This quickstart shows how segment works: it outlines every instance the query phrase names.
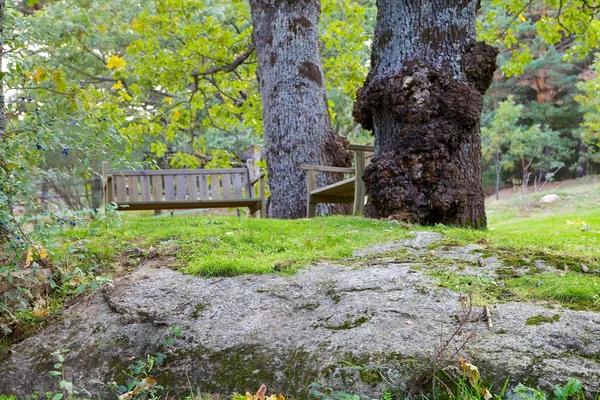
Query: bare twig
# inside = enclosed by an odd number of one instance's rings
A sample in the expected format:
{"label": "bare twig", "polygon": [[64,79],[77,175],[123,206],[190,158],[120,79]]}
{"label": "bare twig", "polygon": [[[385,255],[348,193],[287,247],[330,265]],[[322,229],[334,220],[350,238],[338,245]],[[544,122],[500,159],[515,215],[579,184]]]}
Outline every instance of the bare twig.
{"label": "bare twig", "polygon": [[492,320],[490,311],[488,306],[486,305],[485,304],[484,308],[486,316],[488,327],[491,331],[493,328],[493,322]]}
{"label": "bare twig", "polygon": [[[481,314],[475,319],[473,319],[472,294],[470,291],[467,299],[461,292],[459,296],[460,300],[460,309],[457,316],[459,324],[452,334],[447,340],[443,341],[439,348],[434,350],[434,354],[430,362],[422,370],[413,381],[413,383],[408,392],[408,397],[411,398],[421,389],[426,380],[433,376],[433,372],[444,356],[448,351],[457,338],[461,338],[456,348],[448,358],[453,359],[458,355],[475,336],[478,324],[481,319]],[[467,326],[471,323],[473,323],[472,327],[467,330]],[[469,334],[464,334],[466,330]]]}

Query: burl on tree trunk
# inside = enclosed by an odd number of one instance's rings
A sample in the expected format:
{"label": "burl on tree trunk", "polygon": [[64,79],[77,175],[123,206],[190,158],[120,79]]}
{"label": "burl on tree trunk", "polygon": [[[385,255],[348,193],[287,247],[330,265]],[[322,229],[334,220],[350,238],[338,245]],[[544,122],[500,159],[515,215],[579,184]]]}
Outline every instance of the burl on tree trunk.
{"label": "burl on tree trunk", "polygon": [[420,224],[441,223],[451,225],[486,227],[486,221],[481,174],[481,155],[480,122],[484,94],[491,83],[496,66],[497,49],[475,40],[475,21],[477,1],[425,0],[379,0],[377,21],[370,71],[363,87],[358,92],[354,112],[355,120],[375,134],[375,156],[363,175],[369,200],[364,212],[367,217],[382,218],[391,216]]}
{"label": "burl on tree trunk", "polygon": [[[250,0],[254,32],[253,37],[258,58],[260,85],[263,107],[263,119],[270,192],[268,216],[272,218],[301,218],[306,216],[307,196],[307,174],[299,167],[306,165],[350,166],[352,154],[346,151],[347,140],[335,134],[331,126],[318,41],[318,23],[320,15],[320,0],[298,0],[292,1],[270,0]],[[318,184],[322,186],[335,182],[336,177],[320,175]],[[336,209],[330,206],[329,211]]]}

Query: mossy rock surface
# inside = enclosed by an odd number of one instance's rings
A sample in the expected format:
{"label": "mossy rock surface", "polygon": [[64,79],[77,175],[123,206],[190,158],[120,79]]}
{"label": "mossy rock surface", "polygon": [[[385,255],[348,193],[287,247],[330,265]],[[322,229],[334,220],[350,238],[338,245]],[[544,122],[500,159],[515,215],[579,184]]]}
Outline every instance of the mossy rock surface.
{"label": "mossy rock surface", "polygon": [[[58,349],[72,349],[65,357],[65,374],[76,386],[106,397],[115,396],[105,384],[124,379],[123,371],[136,360],[161,352],[167,355],[166,363],[151,373],[171,393],[186,392],[190,386],[203,390],[224,393],[254,391],[263,383],[289,397],[307,398],[312,382],[367,397],[380,396],[390,382],[401,387],[439,346],[441,337],[448,338],[458,328],[459,292],[439,287],[437,281],[421,270],[409,262],[362,263],[359,254],[345,265],[323,263],[301,270],[295,275],[268,275],[210,279],[188,276],[164,267],[158,258],[139,266],[135,272],[67,310],[61,320],[22,342],[11,347],[0,364],[0,392],[24,397],[34,392],[57,391],[59,381],[43,371],[52,369],[51,353]],[[472,361],[499,388],[510,375],[533,385],[554,385],[572,377],[578,378],[589,392],[600,391],[600,315],[591,311],[549,310],[545,304],[503,302],[489,306],[494,324],[492,330],[480,317],[483,308],[474,307],[467,329],[476,329],[476,336],[461,354]],[[428,247],[439,238],[435,235],[395,243],[395,251],[406,248],[413,252],[430,253]],[[437,249],[436,268],[451,268],[455,260],[469,256],[470,252],[453,250],[454,257],[444,258],[443,250]],[[182,335],[166,348],[160,340],[172,335],[170,327],[177,325]],[[551,319],[552,323],[526,324],[540,314]],[[386,248],[380,245],[378,250],[363,253],[372,255]]]}

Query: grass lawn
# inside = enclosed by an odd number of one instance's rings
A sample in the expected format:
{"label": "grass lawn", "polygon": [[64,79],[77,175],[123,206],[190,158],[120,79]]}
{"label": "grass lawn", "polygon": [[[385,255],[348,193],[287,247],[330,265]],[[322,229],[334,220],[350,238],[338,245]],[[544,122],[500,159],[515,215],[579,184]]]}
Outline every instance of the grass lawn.
{"label": "grass lawn", "polygon": [[562,197],[557,204],[541,205],[539,199],[548,192],[535,193],[528,196],[527,201],[531,209],[527,217],[520,212],[521,200],[517,192],[514,197],[502,201],[488,200],[486,204],[488,219],[488,230],[474,230],[438,227],[434,228],[446,234],[446,242],[460,244],[474,243],[484,238],[490,248],[499,251],[508,259],[529,258],[544,259],[553,264],[569,264],[577,270],[582,262],[591,269],[600,270],[600,178],[596,177],[567,188],[552,192]]}
{"label": "grass lawn", "polygon": [[[493,200],[487,203],[489,230],[462,229],[442,226],[427,227],[409,226],[393,222],[341,216],[294,220],[249,219],[230,216],[184,215],[153,217],[149,215],[123,214],[119,227],[100,229],[94,234],[83,228],[67,228],[59,234],[59,247],[50,249],[53,264],[59,268],[60,289],[49,304],[64,304],[64,298],[99,285],[102,280],[126,274],[146,255],[156,251],[160,254],[175,257],[175,267],[186,273],[204,276],[231,276],[249,273],[293,273],[298,269],[320,260],[339,260],[349,257],[353,251],[379,243],[408,238],[410,230],[432,230],[444,233],[444,245],[485,244],[484,254],[497,254],[508,268],[530,268],[526,276],[505,276],[500,283],[487,276],[472,277],[448,273],[441,268],[433,275],[444,286],[454,288],[467,285],[485,302],[524,300],[553,301],[572,308],[600,311],[600,185],[596,177],[555,192],[562,197],[557,204],[541,206],[538,200],[544,193],[531,194],[527,200],[532,206],[528,217],[521,216],[519,195],[497,202]],[[560,273],[537,271],[533,266],[533,260],[541,260],[558,269]],[[29,309],[21,319],[31,318],[34,324],[39,319]]]}
{"label": "grass lawn", "polygon": [[90,258],[102,263],[109,263],[128,248],[137,247],[146,249],[152,246],[166,253],[177,254],[177,266],[187,273],[206,276],[233,276],[248,273],[271,273],[277,271],[289,273],[318,260],[335,260],[349,257],[354,250],[382,242],[398,240],[409,236],[408,231],[395,222],[379,221],[342,216],[295,220],[255,219],[219,216],[188,215],[159,218],[124,216],[119,229],[113,229],[92,237],[86,230],[65,231],[65,238],[72,243],[79,243]]}

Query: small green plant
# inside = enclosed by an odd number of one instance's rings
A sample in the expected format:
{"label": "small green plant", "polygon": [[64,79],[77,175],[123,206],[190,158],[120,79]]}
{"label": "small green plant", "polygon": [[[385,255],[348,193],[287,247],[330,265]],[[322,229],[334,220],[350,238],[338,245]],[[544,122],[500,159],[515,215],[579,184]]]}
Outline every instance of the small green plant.
{"label": "small green plant", "polygon": [[[162,352],[158,352],[153,355],[147,355],[145,359],[140,359],[128,366],[127,370],[122,372],[129,378],[124,385],[113,382],[110,386],[119,393],[118,399],[152,399],[159,398],[164,388],[159,382],[151,377],[152,372],[163,364],[166,359],[166,355]],[[181,329],[176,325],[170,327],[171,335],[161,339],[159,343],[163,351],[167,350],[181,334]]]}
{"label": "small green plant", "polygon": [[311,396],[318,399],[325,400],[360,400],[360,397],[357,395],[348,393],[341,391],[336,391],[331,388],[323,388],[317,383],[312,383],[310,392]]}
{"label": "small green plant", "polygon": [[127,371],[123,371],[129,378],[125,385],[119,385],[114,382],[111,386],[120,393],[117,399],[154,399],[159,397],[164,387],[160,385],[157,381],[150,376],[155,367],[161,366],[165,359],[164,355],[160,353],[156,355],[147,355],[146,360],[136,360],[133,364],[129,366]]}
{"label": "small green plant", "polygon": [[68,353],[70,349],[61,349],[55,351],[51,354],[56,361],[53,367],[53,370],[49,371],[49,374],[58,378],[59,380],[59,386],[62,392],[54,393],[47,393],[46,395],[50,400],[73,399],[81,399],[81,396],[91,397],[91,395],[86,389],[76,389],[71,381],[67,380],[65,375],[64,364],[65,360],[64,355]]}
{"label": "small green plant", "polygon": [[582,390],[582,383],[578,380],[572,377],[564,386],[556,385],[554,389],[555,400],[565,400],[573,398],[576,399],[584,399],[585,397]]}

